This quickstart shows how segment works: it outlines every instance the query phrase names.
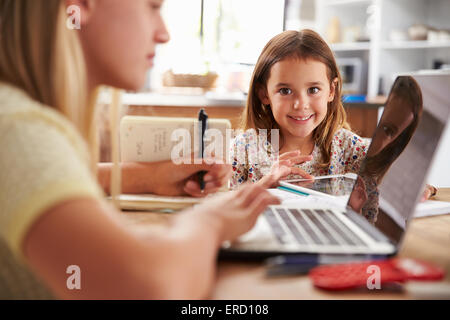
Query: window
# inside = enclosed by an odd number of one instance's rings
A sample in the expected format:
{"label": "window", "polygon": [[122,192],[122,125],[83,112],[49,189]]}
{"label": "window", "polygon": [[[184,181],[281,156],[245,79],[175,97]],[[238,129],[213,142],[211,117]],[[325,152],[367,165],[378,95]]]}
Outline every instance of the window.
{"label": "window", "polygon": [[[283,31],[284,0],[167,0],[163,7],[163,15],[171,36],[171,41],[163,46],[158,53],[160,59],[157,63],[166,69],[172,68],[175,72],[200,73],[205,72],[218,64],[236,63],[255,64],[260,53],[265,44],[275,35]],[[202,8],[203,6],[203,33],[201,33]]]}

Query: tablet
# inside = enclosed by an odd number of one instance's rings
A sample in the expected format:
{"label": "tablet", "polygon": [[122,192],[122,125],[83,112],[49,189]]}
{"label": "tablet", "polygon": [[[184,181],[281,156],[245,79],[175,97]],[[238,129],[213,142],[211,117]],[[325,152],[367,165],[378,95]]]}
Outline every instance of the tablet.
{"label": "tablet", "polygon": [[296,190],[306,194],[322,196],[346,196],[350,195],[353,189],[354,184],[358,175],[351,173],[343,175],[337,175],[323,176],[315,177],[314,180],[300,179],[280,181],[280,185],[286,188]]}

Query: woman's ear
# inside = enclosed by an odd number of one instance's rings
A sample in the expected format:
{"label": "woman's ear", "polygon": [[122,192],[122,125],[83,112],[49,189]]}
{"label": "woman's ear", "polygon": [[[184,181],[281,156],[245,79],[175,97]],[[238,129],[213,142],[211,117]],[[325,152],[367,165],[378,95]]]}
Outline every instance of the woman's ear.
{"label": "woman's ear", "polygon": [[257,87],[257,94],[260,101],[265,105],[270,105],[270,100],[267,93],[267,88],[266,90],[265,86],[259,85]]}
{"label": "woman's ear", "polygon": [[69,18],[74,19],[75,23],[79,23],[81,27],[86,25],[90,19],[96,6],[96,0],[65,0],[67,14]]}
{"label": "woman's ear", "polygon": [[337,77],[333,79],[330,85],[330,94],[328,100],[328,102],[332,102],[334,100],[337,86],[338,86],[338,79]]}

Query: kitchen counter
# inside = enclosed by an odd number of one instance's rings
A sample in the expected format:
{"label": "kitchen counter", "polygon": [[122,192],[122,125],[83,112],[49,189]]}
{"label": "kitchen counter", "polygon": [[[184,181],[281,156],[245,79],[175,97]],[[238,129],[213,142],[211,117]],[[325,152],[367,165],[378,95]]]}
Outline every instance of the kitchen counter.
{"label": "kitchen counter", "polygon": [[123,103],[132,106],[169,106],[192,107],[198,107],[202,106],[213,107],[223,106],[236,107],[243,107],[246,102],[247,96],[241,93],[234,93],[220,94],[208,92],[208,93],[199,95],[175,94],[149,93],[128,93],[123,95]]}
{"label": "kitchen counter", "polygon": [[[198,91],[194,93],[185,91],[187,93],[179,92],[176,94],[170,92],[155,93],[157,92],[141,93],[125,93],[123,96],[123,104],[128,106],[127,114],[134,115],[160,116],[169,117],[191,117],[196,118],[200,108],[205,108],[210,118],[224,118],[230,120],[233,128],[238,128],[240,125],[242,112],[246,104],[247,96],[241,92],[231,93],[223,93],[209,92],[205,93]],[[383,99],[373,100],[368,103],[343,103],[347,113],[348,121],[355,132],[364,137],[371,137],[376,127],[379,107],[383,105]],[[100,100],[107,104],[109,99],[105,96]]]}
{"label": "kitchen counter", "polygon": [[[221,107],[225,106],[236,107],[242,107],[246,105],[247,95],[238,92],[219,94],[221,93],[208,92],[205,94],[169,94],[148,92],[150,93],[126,93],[123,97],[123,103],[130,106],[169,106],[192,107],[206,106],[207,107]],[[350,108],[365,108],[370,109],[377,108],[383,105],[382,101],[378,100],[372,100],[369,102],[358,102],[344,103],[344,106]]]}

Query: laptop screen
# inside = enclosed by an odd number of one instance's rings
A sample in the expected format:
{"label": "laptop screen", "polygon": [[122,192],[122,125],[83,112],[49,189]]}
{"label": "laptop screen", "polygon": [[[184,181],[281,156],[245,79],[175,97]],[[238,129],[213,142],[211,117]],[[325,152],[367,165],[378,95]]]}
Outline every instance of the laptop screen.
{"label": "laptop screen", "polygon": [[[348,202],[348,206],[363,216],[394,243],[398,244],[401,240],[408,222],[412,218],[417,203],[421,197],[425,183],[425,180],[448,117],[448,105],[446,116],[438,115],[426,103],[428,99],[426,90],[421,89],[423,81],[418,75],[417,80],[410,76],[402,76],[397,78],[393,85],[385,105],[383,114],[373,136],[372,141]],[[430,79],[438,85],[439,77],[435,77]]]}

